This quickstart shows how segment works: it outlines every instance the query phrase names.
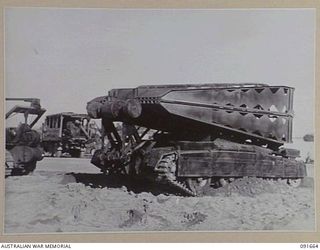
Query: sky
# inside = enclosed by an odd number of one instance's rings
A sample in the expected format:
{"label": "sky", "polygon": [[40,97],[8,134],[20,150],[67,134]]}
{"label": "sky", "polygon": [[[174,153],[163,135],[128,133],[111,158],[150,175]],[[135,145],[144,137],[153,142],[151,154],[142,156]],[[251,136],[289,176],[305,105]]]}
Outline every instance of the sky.
{"label": "sky", "polygon": [[243,82],[290,86],[295,88],[294,104],[295,116],[293,124],[294,136],[300,136],[313,132],[314,124],[315,24],[315,11],[311,9],[191,10],[88,9],[38,8],[5,8],[5,85],[6,97],[40,97],[42,106],[47,109],[46,115],[68,111],[86,113],[86,103],[97,96],[107,95],[108,91],[113,88],[136,87],[140,85],[167,84]]}

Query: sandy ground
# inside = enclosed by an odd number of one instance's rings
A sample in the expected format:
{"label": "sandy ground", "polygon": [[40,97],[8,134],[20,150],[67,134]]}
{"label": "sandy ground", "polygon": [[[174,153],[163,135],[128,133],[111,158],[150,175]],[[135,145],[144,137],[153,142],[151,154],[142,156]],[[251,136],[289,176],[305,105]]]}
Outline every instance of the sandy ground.
{"label": "sandy ground", "polygon": [[[32,175],[19,177],[10,177],[6,179],[5,224],[5,233],[31,233],[64,232],[138,231],[225,231],[270,230],[293,231],[313,231],[315,227],[314,198],[312,177],[297,188],[291,187],[281,181],[270,181],[253,178],[246,178],[237,180],[225,187],[210,191],[210,196],[198,197],[184,197],[166,193],[157,192],[157,187],[135,189],[116,180],[110,181],[100,174],[97,168],[90,164],[89,159],[62,159],[46,158],[38,163],[36,171]],[[313,165],[308,165],[308,175],[313,175]]]}

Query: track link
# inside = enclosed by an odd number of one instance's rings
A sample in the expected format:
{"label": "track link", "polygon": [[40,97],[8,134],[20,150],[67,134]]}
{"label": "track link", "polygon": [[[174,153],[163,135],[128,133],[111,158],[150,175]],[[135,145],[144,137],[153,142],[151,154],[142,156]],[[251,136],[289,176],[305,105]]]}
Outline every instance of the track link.
{"label": "track link", "polygon": [[163,157],[159,163],[154,170],[154,171],[156,175],[156,181],[162,184],[169,185],[175,189],[183,194],[185,194],[191,196],[197,196],[197,194],[191,190],[183,183],[178,181],[175,174],[176,170],[176,158],[175,154],[171,154]]}

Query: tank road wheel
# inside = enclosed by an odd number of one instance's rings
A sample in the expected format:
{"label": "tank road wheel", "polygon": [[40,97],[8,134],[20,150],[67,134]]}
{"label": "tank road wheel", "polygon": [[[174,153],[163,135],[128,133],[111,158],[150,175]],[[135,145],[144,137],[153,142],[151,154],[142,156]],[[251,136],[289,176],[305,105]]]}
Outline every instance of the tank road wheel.
{"label": "tank road wheel", "polygon": [[301,178],[297,178],[293,179],[294,178],[290,178],[288,179],[287,180],[287,184],[289,184],[291,186],[296,188],[300,186],[302,181],[302,180]]}
{"label": "tank road wheel", "polygon": [[226,186],[229,182],[227,178],[221,178],[219,181],[219,183],[221,186],[222,187]]}
{"label": "tank road wheel", "polygon": [[204,194],[206,190],[210,187],[211,182],[211,178],[187,178],[186,183],[188,188],[193,192],[197,194],[197,196],[200,196]]}

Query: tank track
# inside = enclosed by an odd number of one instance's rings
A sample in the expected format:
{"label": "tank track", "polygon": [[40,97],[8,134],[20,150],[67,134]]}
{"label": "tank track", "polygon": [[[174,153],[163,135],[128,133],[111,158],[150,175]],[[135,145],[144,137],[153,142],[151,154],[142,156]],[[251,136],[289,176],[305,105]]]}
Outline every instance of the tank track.
{"label": "tank track", "polygon": [[154,171],[156,175],[156,180],[157,182],[165,185],[169,185],[175,189],[183,194],[185,194],[191,196],[197,196],[197,194],[188,188],[184,183],[177,180],[175,175],[176,167],[176,158],[175,154],[171,154],[163,157],[155,168]]}
{"label": "tank track", "polygon": [[15,166],[15,164],[13,158],[11,154],[8,150],[6,150],[5,161],[5,178],[6,178],[12,175],[12,172]]}
{"label": "tank track", "polygon": [[[157,183],[164,185],[168,185],[181,194],[195,197],[197,196],[201,196],[201,194],[194,191],[190,189],[187,183],[188,178],[182,181],[177,180],[176,173],[177,166],[176,161],[177,163],[176,155],[173,153],[163,156],[160,161],[154,169],[154,172],[156,176],[155,178]],[[282,179],[287,180],[287,184],[293,187],[299,187],[302,180],[301,178],[284,178]],[[217,182],[216,186],[221,187],[226,185],[234,180],[234,178],[220,178]],[[269,179],[268,177],[263,179]]]}
{"label": "tank track", "polygon": [[15,162],[11,154],[8,150],[6,150],[5,167],[5,178],[12,176],[18,176],[27,175],[31,173],[35,170],[36,166],[36,162],[30,162],[24,165],[20,165]]}

